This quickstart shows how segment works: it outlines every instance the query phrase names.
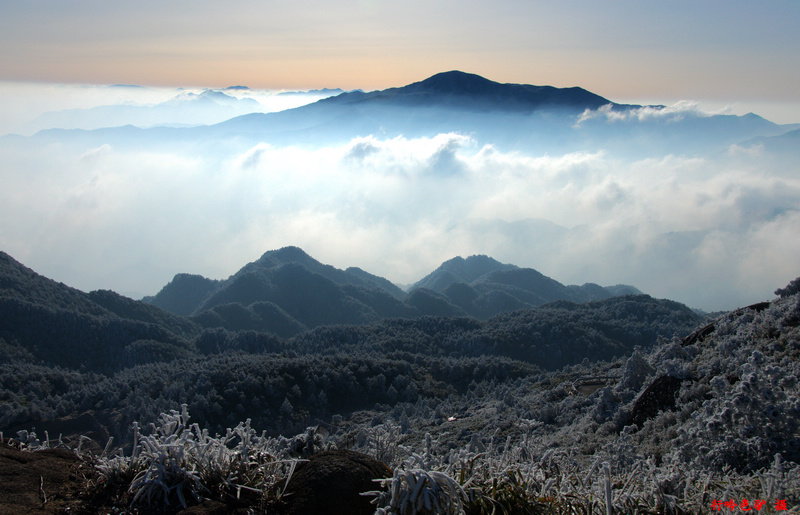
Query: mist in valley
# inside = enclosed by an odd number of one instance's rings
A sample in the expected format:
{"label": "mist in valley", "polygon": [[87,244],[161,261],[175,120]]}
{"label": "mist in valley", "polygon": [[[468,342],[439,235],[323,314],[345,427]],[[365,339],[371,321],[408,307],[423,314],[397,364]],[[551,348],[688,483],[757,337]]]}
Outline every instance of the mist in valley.
{"label": "mist in valley", "polygon": [[[307,104],[276,112],[278,95],[239,89],[170,92],[132,87],[105,88],[106,104],[78,107],[74,90],[67,110],[51,109],[8,128],[0,141],[0,247],[46,275],[85,290],[107,288],[136,298],[153,294],[178,271],[222,279],[266,250],[294,244],[335,267],[356,266],[402,285],[415,282],[443,261],[457,255],[487,254],[502,262],[534,268],[564,283],[631,284],[654,296],[674,299],[708,311],[736,308],[767,297],[775,286],[796,275],[800,241],[793,236],[800,223],[800,179],[797,162],[798,125],[777,125],[760,117],[710,114],[689,103],[666,106],[628,106],[590,95],[576,104],[535,108],[486,94],[481,99],[423,81],[410,91],[354,92],[313,102],[339,91],[305,93]],[[49,121],[55,129],[13,135]],[[300,103],[298,92],[283,99]]]}

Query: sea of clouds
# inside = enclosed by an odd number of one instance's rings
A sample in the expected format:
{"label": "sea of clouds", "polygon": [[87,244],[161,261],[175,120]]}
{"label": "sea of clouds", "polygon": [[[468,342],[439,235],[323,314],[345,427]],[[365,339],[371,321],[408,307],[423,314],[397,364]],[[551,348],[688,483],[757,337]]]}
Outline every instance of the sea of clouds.
{"label": "sea of clouds", "polygon": [[[534,155],[520,151],[504,151],[465,134],[452,132],[423,137],[358,136],[345,143],[320,146],[257,143],[243,148],[221,146],[219,151],[180,145],[152,150],[105,143],[93,146],[50,138],[2,138],[0,147],[0,248],[36,271],[82,290],[110,289],[136,297],[154,294],[178,272],[198,273],[211,278],[225,278],[266,251],[295,244],[320,261],[342,268],[354,265],[400,284],[414,283],[450,257],[485,253],[501,261],[534,268],[563,283],[631,284],[656,297],[670,298],[704,310],[728,309],[770,298],[773,290],[799,275],[800,176],[798,168],[775,167],[758,146],[733,146],[712,156],[670,154],[641,159],[603,150]],[[607,112],[584,113],[583,120],[610,116]],[[644,110],[627,116],[656,116]],[[679,117],[687,106],[670,111]]]}

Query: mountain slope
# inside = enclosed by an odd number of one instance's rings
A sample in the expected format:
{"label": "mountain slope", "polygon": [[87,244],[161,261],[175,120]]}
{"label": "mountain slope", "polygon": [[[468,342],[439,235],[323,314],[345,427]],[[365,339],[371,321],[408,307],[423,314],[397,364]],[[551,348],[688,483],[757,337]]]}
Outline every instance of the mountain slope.
{"label": "mountain slope", "polygon": [[44,306],[50,309],[68,309],[83,314],[95,316],[109,316],[110,312],[89,299],[85,293],[42,276],[18,262],[5,252],[0,251],[0,298],[7,299],[17,299]]}
{"label": "mountain slope", "polygon": [[[154,296],[142,300],[178,314],[186,315],[197,314],[222,303],[238,302],[245,306],[258,301],[287,301],[292,294],[288,290],[284,292],[276,290],[276,284],[288,284],[293,279],[284,277],[289,275],[302,282],[313,280],[298,267],[309,273],[316,275],[337,286],[347,285],[382,290],[398,300],[405,296],[401,289],[387,280],[354,267],[343,270],[318,262],[299,248],[290,246],[264,253],[258,260],[247,264],[226,280],[218,281],[205,278],[197,275],[177,274],[172,281]],[[289,268],[285,265],[298,265]]]}
{"label": "mountain slope", "polygon": [[143,298],[143,302],[149,303],[176,314],[188,317],[218,286],[219,281],[208,279],[199,275],[182,273],[174,276],[173,280],[162,288],[155,296]]}
{"label": "mountain slope", "polygon": [[0,252],[0,351],[0,362],[9,362],[17,360],[107,372],[112,372],[124,364],[128,366],[155,361],[166,361],[191,355],[194,351],[190,341],[200,333],[201,329],[197,324],[154,306],[123,297],[109,291],[97,291],[87,294],[42,276],[25,267],[7,254]]}
{"label": "mountain slope", "polygon": [[256,262],[246,265],[239,273],[256,269],[265,269],[274,268],[284,264],[295,263],[300,264],[310,271],[318,274],[340,285],[348,284],[366,287],[383,289],[397,298],[403,298],[404,294],[401,289],[384,278],[375,276],[355,267],[351,267],[343,271],[332,266],[323,264],[313,258],[297,247],[291,246],[267,252]]}
{"label": "mountain slope", "polygon": [[387,280],[354,267],[343,270],[318,262],[299,248],[292,246],[266,252],[257,260],[247,264],[226,280],[218,281],[180,273],[156,295],[142,300],[186,316],[193,315],[196,322],[207,328],[220,327],[230,330],[247,330],[268,331],[282,337],[288,337],[319,325],[336,324],[365,324],[389,317],[408,317],[429,314],[403,302],[406,296],[401,289]]}
{"label": "mountain slope", "polygon": [[410,289],[425,288],[441,292],[451,284],[455,282],[471,283],[480,277],[493,271],[515,269],[515,265],[504,264],[484,255],[473,255],[465,259],[458,256],[443,263],[436,270],[413,285]]}
{"label": "mountain slope", "polygon": [[388,318],[411,318],[423,316],[471,316],[482,319],[504,312],[532,307],[557,300],[585,302],[641,292],[633,287],[619,286],[612,290],[595,285],[565,286],[531,269],[520,269],[513,265],[501,263],[485,255],[457,257],[447,261],[413,286],[408,294],[387,280],[354,267],[343,270],[319,262],[299,248],[292,246],[266,252],[257,260],[247,264],[226,280],[217,281],[180,273],[156,295],[143,300],[175,313],[194,317],[195,322],[207,328],[219,327],[231,330],[247,330],[268,331],[282,337],[289,337],[311,328],[333,324],[365,324]]}
{"label": "mountain slope", "polygon": [[[795,159],[800,155],[800,128],[794,128],[778,135],[768,136],[761,136],[741,143],[741,147],[760,147],[765,150],[778,154],[784,154],[790,156]],[[795,124],[787,127],[794,127],[799,124]]]}
{"label": "mountain slope", "polygon": [[487,256],[478,255],[465,258],[457,257],[445,262],[436,270],[412,286],[409,291],[425,288],[440,293],[463,312],[475,317],[483,319],[505,312],[538,306],[552,301],[565,300],[577,302],[588,302],[626,295],[638,295],[643,293],[632,286],[620,285],[605,287],[590,283],[581,286],[573,285],[566,286],[530,268],[519,268],[513,265],[503,264]]}

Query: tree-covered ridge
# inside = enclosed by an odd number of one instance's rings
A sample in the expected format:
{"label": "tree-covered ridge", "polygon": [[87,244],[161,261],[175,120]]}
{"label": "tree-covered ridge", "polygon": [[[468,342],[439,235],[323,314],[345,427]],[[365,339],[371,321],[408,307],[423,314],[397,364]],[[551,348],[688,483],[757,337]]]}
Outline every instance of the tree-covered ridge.
{"label": "tree-covered ridge", "polygon": [[442,291],[453,283],[470,283],[487,274],[496,271],[514,269],[518,267],[508,264],[504,264],[488,256],[482,255],[474,255],[466,258],[456,257],[444,262],[435,270],[413,285],[410,289],[427,288],[436,291]]}
{"label": "tree-covered ridge", "polygon": [[170,313],[153,306],[121,296],[111,291],[95,291],[88,294],[53,281],[34,272],[3,253],[0,258],[0,345],[6,352],[0,353],[0,362],[23,361],[70,368],[108,372],[136,364],[190,356],[195,351],[192,341],[203,329],[190,320]]}
{"label": "tree-covered ridge", "polygon": [[[338,286],[296,262],[282,263],[269,284],[251,269],[237,275],[220,294],[256,297],[259,292],[271,292],[284,307],[269,301],[254,301],[246,307],[237,302],[221,303],[191,318],[174,315],[153,305],[125,298],[110,291],[80,292],[39,275],[4,254],[0,301],[0,336],[4,350],[3,362],[21,361],[108,373],[139,364],[186,358],[195,355],[239,350],[261,352],[290,349],[301,353],[342,351],[387,353],[398,349],[385,336],[388,327],[402,341],[414,341],[415,351],[437,356],[453,352],[470,356],[490,355],[511,357],[549,368],[559,367],[583,352],[596,359],[629,352],[633,345],[651,345],[659,334],[668,336],[691,328],[698,318],[686,307],[645,297],[618,297],[583,306],[570,303],[557,304],[540,311],[525,310],[480,322],[449,302],[446,295],[426,289],[415,289],[402,303],[386,291],[355,285]],[[259,344],[241,344],[240,330],[261,333],[256,339]],[[641,329],[641,325],[652,324],[650,330]],[[555,345],[557,352],[544,351]],[[320,330],[305,334],[313,326]]]}
{"label": "tree-covered ridge", "polygon": [[462,317],[426,317],[418,319],[394,319],[363,327],[343,326],[322,327],[291,339],[292,348],[298,352],[326,353],[335,350],[345,352],[365,351],[383,354],[400,351],[431,356],[504,356],[552,370],[587,359],[592,361],[609,359],[629,354],[637,346],[649,347],[655,344],[659,336],[670,337],[686,333],[702,319],[690,309],[676,302],[659,300],[642,295],[615,298],[583,304],[565,301],[496,316],[485,321]]}
{"label": "tree-covered ridge", "polygon": [[388,318],[411,318],[427,316],[469,316],[485,319],[500,313],[536,306],[557,300],[585,302],[641,292],[635,288],[623,285],[604,287],[593,284],[566,286],[534,270],[501,263],[487,256],[478,255],[448,260],[405,292],[388,280],[353,267],[343,270],[318,262],[298,247],[287,247],[266,253],[225,280],[217,281],[190,274],[179,274],[156,295],[142,300],[179,315],[190,316],[204,328],[220,327],[230,330],[270,331],[282,337],[289,337],[318,326],[336,324],[369,324]]}
{"label": "tree-covered ridge", "polygon": [[66,309],[73,311],[95,316],[103,316],[108,314],[107,310],[88,299],[85,293],[65,285],[46,278],[26,267],[4,252],[0,251],[0,296],[4,299],[14,299],[23,300],[30,303],[46,306],[53,309]]}

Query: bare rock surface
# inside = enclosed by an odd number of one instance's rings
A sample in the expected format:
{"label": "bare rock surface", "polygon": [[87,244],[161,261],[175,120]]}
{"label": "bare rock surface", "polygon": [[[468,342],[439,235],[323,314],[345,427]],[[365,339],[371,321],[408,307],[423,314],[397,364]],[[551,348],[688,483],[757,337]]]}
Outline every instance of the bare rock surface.
{"label": "bare rock surface", "polygon": [[635,425],[640,429],[645,421],[656,416],[661,411],[669,410],[674,408],[676,404],[676,396],[681,386],[683,380],[672,376],[665,375],[656,379],[639,397],[635,402],[627,425]]}
{"label": "bare rock surface", "polygon": [[283,515],[303,515],[307,514],[324,515],[358,514],[370,515],[374,514],[374,506],[370,504],[371,498],[359,495],[363,492],[377,490],[379,486],[374,480],[393,476],[392,472],[384,463],[364,454],[347,450],[329,450],[312,456],[308,462],[301,463],[295,471],[287,486],[285,504],[282,511]]}

